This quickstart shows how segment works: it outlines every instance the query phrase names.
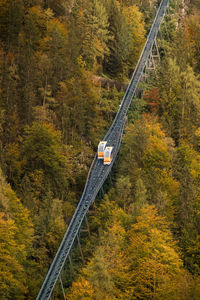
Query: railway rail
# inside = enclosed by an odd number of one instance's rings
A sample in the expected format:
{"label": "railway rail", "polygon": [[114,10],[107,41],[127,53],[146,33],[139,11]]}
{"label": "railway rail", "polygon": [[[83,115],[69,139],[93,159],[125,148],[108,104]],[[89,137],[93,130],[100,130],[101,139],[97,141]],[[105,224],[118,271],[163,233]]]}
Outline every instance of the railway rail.
{"label": "railway rail", "polygon": [[36,300],[48,300],[51,296],[52,292],[61,272],[67,258],[68,258],[69,254],[79,230],[92,202],[94,201],[96,196],[107,177],[117,156],[120,146],[125,124],[127,112],[135,93],[141,76],[142,75],[151,52],[159,30],[162,21],[166,13],[167,8],[169,4],[169,0],[162,0],[158,9],[153,23],[142,52],[123,98],[119,109],[112,124],[109,129],[104,138],[107,142],[107,146],[113,146],[113,158],[110,165],[104,165],[102,160],[98,160],[97,155],[95,156],[89,171],[84,190],[75,212],[70,223],[54,259],[49,269]]}

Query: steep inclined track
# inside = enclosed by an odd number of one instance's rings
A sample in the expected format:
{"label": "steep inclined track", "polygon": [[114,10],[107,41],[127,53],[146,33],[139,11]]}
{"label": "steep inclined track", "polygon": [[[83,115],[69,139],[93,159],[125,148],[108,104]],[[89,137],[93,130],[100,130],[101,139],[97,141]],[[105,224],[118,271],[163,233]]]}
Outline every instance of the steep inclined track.
{"label": "steep inclined track", "polygon": [[37,297],[37,300],[44,300],[49,299],[66,260],[70,252],[83,220],[87,213],[91,204],[94,200],[98,192],[102,186],[110,171],[115,160],[120,147],[125,121],[126,115],[131,102],[136,91],[136,89],[150,54],[161,24],[162,20],[165,15],[169,0],[162,0],[158,10],[144,47],[139,60],[123,98],[121,105],[112,124],[104,138],[107,142],[107,146],[113,146],[113,159],[111,165],[103,165],[102,160],[98,160],[96,155],[91,165],[84,190],[76,210],[54,259],[46,276],[40,291]]}

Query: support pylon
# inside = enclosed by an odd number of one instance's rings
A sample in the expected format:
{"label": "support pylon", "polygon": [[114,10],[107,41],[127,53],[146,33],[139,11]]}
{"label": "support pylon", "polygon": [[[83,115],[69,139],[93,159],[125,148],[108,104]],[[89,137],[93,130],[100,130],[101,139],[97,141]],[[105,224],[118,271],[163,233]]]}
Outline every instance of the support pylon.
{"label": "support pylon", "polygon": [[83,254],[82,247],[81,246],[79,233],[78,232],[77,237],[78,245],[81,256],[81,257],[83,264],[85,264],[85,260]]}
{"label": "support pylon", "polygon": [[67,257],[69,258],[70,268],[71,273],[74,274],[74,270],[72,262],[71,254]]}
{"label": "support pylon", "polygon": [[64,288],[61,275],[59,277],[62,291],[64,300],[66,300]]}
{"label": "support pylon", "polygon": [[80,232],[87,232],[89,236],[90,239],[91,237],[90,230],[88,221],[87,216],[85,217],[86,229],[80,229]]}

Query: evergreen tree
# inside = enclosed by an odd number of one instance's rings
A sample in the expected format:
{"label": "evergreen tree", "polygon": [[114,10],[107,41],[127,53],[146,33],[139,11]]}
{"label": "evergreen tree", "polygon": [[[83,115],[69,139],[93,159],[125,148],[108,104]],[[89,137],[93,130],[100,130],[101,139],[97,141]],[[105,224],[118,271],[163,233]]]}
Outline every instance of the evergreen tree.
{"label": "evergreen tree", "polygon": [[137,182],[136,180],[135,196],[135,200],[131,206],[131,208],[135,219],[139,214],[140,216],[140,211],[141,209],[146,203],[147,196],[146,193],[147,192],[144,184],[142,179],[140,178],[138,178]]}
{"label": "evergreen tree", "polygon": [[24,176],[27,175],[30,177],[36,172],[41,171],[44,177],[44,183],[46,187],[51,186],[51,189],[55,195],[62,197],[63,193],[65,194],[68,185],[67,180],[67,170],[66,170],[68,163],[67,158],[64,154],[64,148],[62,147],[61,140],[60,132],[57,131],[50,125],[38,123],[35,122],[31,127],[27,126],[25,132],[24,140],[23,141],[21,151],[21,157],[23,161],[23,170]]}
{"label": "evergreen tree", "polygon": [[118,76],[123,73],[124,69],[124,64],[126,60],[129,53],[130,41],[129,29],[124,15],[122,9],[117,1],[113,0],[109,0],[108,4],[109,28],[112,38],[108,42],[108,48],[110,54],[105,56],[104,65],[104,71],[110,75],[114,77]]}
{"label": "evergreen tree", "polygon": [[184,256],[184,261],[188,269],[193,273],[199,274],[199,268],[200,264],[198,247],[199,243],[199,224],[200,220],[199,215],[200,208],[199,203],[199,180],[198,176],[199,172],[199,154],[192,149],[189,145],[183,143],[177,148],[175,157],[174,162],[174,174],[175,178],[179,181],[180,185],[179,196],[176,203],[176,216],[175,220],[177,225],[177,234],[179,237],[180,245],[183,250]]}

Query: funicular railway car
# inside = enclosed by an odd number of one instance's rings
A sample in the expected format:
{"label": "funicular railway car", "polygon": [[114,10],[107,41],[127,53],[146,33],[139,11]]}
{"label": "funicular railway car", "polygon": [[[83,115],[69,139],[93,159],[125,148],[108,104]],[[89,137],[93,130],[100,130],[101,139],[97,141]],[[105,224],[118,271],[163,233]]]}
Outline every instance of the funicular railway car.
{"label": "funicular railway car", "polygon": [[100,141],[98,145],[98,159],[104,159],[104,151],[106,147],[107,141]]}
{"label": "funicular railway car", "polygon": [[104,165],[110,165],[111,162],[113,157],[113,152],[112,154],[113,150],[113,147],[106,147],[104,151]]}

